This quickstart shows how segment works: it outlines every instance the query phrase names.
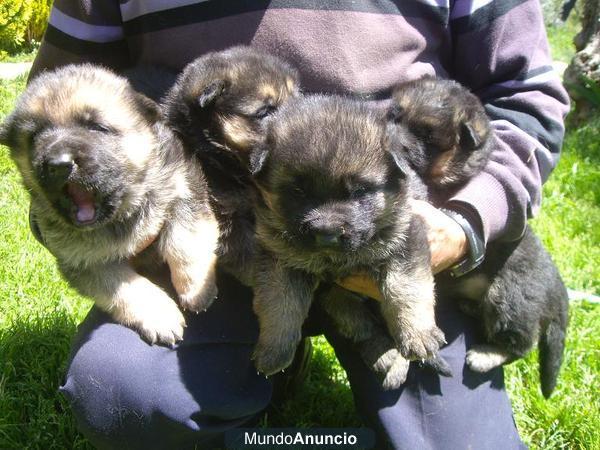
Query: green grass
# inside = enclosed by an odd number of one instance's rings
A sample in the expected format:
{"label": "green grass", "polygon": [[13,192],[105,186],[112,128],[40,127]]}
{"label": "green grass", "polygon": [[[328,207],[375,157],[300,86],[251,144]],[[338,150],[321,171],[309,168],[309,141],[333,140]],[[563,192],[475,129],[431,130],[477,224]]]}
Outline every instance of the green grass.
{"label": "green grass", "polygon": [[15,54],[0,54],[0,63],[11,63],[28,62],[32,62],[39,48],[39,44],[33,47],[35,48],[25,50]]}
{"label": "green grass", "polygon": [[[66,401],[57,392],[67,362],[70,338],[92,303],[75,294],[61,279],[51,256],[32,237],[27,226],[28,200],[5,148],[0,147],[0,299],[0,445],[0,449],[44,449],[89,448],[87,441],[77,432]],[[535,449],[573,448],[586,449],[600,448],[600,305],[580,302],[572,304],[567,353],[557,391],[550,400],[544,400],[539,392],[536,354],[507,367],[507,381],[518,426],[524,440]],[[600,294],[600,117],[578,129],[569,131],[562,160],[545,187],[543,214],[532,223],[542,237],[570,287]],[[312,373],[300,392],[277,410],[270,412],[265,422],[272,426],[356,426],[361,424],[354,410],[352,395],[344,372],[336,361],[333,351],[323,338],[316,338]],[[11,108],[17,94],[24,88],[24,77],[11,81],[0,81],[0,121]]]}
{"label": "green grass", "polygon": [[568,19],[564,24],[558,25],[552,25],[547,27],[547,31],[548,39],[550,44],[552,57],[554,60],[561,61],[568,63],[575,54],[575,48],[573,42],[573,37],[579,32],[580,28],[579,16],[577,11],[573,11]]}

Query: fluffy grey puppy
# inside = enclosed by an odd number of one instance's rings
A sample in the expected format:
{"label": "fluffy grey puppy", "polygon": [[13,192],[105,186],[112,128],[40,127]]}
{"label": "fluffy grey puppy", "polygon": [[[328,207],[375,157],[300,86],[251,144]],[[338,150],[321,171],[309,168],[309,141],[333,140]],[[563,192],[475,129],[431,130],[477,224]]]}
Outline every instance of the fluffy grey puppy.
{"label": "fluffy grey puppy", "polygon": [[199,165],[184,153],[182,146],[162,120],[157,104],[133,90],[127,80],[101,68],[90,65],[73,65],[43,74],[33,80],[0,130],[0,142],[10,147],[12,157],[21,173],[24,185],[31,195],[31,211],[38,225],[44,243],[57,260],[60,269],[70,284],[83,294],[90,297],[117,321],[136,330],[148,341],[171,344],[183,337],[184,318],[176,304],[167,293],[138,272],[167,263],[181,307],[195,311],[206,310],[216,295],[214,272],[219,227],[208,203],[207,188]]}
{"label": "fluffy grey puppy", "polygon": [[273,374],[289,365],[301,336],[301,327],[310,306],[316,286],[321,281],[331,281],[359,271],[366,272],[376,279],[384,296],[381,308],[387,327],[403,357],[422,359],[435,355],[444,339],[434,320],[434,285],[424,224],[410,212],[409,198],[425,198],[425,190],[403,155],[403,147],[410,144],[412,136],[398,127],[389,128],[384,116],[363,104],[339,97],[314,96],[290,100],[277,111],[267,123],[265,143],[252,151],[250,163],[261,196],[256,206],[256,232],[261,249],[255,277],[254,309],[259,319],[260,333],[254,355],[257,368],[265,374]]}

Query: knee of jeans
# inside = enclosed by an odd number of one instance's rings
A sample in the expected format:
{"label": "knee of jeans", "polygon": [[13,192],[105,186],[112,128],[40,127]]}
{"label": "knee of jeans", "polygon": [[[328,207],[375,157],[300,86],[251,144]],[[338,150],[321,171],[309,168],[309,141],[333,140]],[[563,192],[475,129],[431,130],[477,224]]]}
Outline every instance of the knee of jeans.
{"label": "knee of jeans", "polygon": [[[250,352],[243,346],[228,348],[208,345],[186,352],[192,355],[186,364],[196,371],[190,374],[183,357],[174,350],[163,347],[147,345],[130,330],[116,324],[104,324],[75,349],[61,391],[69,400],[79,428],[97,447],[119,447],[136,448],[144,442],[149,443],[152,448],[185,448],[181,439],[203,440],[240,425],[266,407],[270,400],[272,385],[249,366],[245,378],[238,368],[229,365],[239,364],[240,352]],[[228,379],[225,372],[237,375]],[[177,442],[169,441],[171,436]]]}

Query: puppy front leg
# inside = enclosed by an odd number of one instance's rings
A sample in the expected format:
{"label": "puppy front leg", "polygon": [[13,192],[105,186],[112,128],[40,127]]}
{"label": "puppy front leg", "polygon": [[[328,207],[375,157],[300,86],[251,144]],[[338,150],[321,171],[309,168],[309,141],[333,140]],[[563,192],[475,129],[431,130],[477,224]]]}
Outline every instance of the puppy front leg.
{"label": "puppy front leg", "polygon": [[291,364],[297,347],[301,339],[301,333],[302,325],[308,314],[317,282],[314,276],[297,270],[293,270],[283,267],[279,262],[269,255],[264,255],[260,260],[255,280],[253,306],[259,322],[259,337],[253,356],[256,368],[261,372],[268,376],[283,370]]}
{"label": "puppy front leg", "polygon": [[61,267],[61,271],[73,286],[81,293],[95,300],[97,306],[109,314],[118,322],[138,331],[141,336],[151,344],[156,343],[171,345],[182,339],[185,325],[184,317],[175,303],[162,289],[137,273],[126,262],[117,262],[83,268],[69,268]]}
{"label": "puppy front leg", "polygon": [[355,293],[346,290],[334,284],[321,293],[317,294],[317,300],[320,304],[322,308],[334,325],[336,329],[342,336],[355,342],[365,341],[371,337],[375,328],[382,325],[377,320],[369,308],[365,303],[365,300]]}
{"label": "puppy front leg", "polygon": [[216,279],[216,252],[219,235],[218,224],[212,215],[204,211],[196,211],[181,202],[175,209],[173,217],[161,232],[159,244],[160,251],[169,266],[173,285],[179,296],[180,305],[185,309],[199,312],[207,309],[215,298],[217,294]]}
{"label": "puppy front leg", "polygon": [[435,300],[433,275],[428,264],[423,264],[418,261],[402,261],[398,259],[393,261],[385,267],[380,275],[380,288],[384,298],[381,304],[382,315],[386,321],[390,333],[396,342],[402,355],[409,359],[425,359],[435,355],[445,341],[443,332],[436,326],[434,308]]}

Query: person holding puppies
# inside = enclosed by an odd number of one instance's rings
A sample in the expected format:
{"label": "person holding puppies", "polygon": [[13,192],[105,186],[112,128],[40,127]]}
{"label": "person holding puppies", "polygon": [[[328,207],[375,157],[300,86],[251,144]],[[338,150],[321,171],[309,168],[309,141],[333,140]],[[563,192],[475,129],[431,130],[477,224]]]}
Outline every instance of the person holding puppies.
{"label": "person holding puppies", "polygon": [[[179,70],[202,54],[240,44],[250,44],[283,58],[299,70],[301,84],[306,91],[336,93],[384,104],[396,84],[430,75],[458,80],[481,98],[492,121],[493,138],[491,159],[484,170],[445,202],[445,207],[461,215],[470,226],[466,230],[445,213],[424,202],[413,206],[427,224],[434,273],[462,263],[462,267],[473,266],[479,255],[473,254],[472,238],[482,242],[514,240],[523,234],[527,218],[539,210],[541,186],[557,162],[564,129],[562,121],[568,109],[567,96],[552,69],[538,1],[511,2],[494,0],[482,4],[463,0],[427,2],[331,2],[203,2],[187,0],[171,6],[161,2],[56,0],[46,34],[30,75],[74,62],[94,62],[119,70],[133,65],[160,64]],[[174,349],[146,344],[132,330],[114,323],[102,312],[94,308],[78,330],[63,391],[70,400],[81,431],[99,448],[215,448],[225,430],[250,422],[269,404],[273,383],[257,374],[250,358],[257,336],[257,325],[251,309],[252,294],[226,273],[218,273],[219,297],[206,313],[185,317],[188,326],[182,342]],[[522,448],[499,367],[485,374],[476,374],[464,366],[466,345],[478,339],[475,324],[442,298],[438,303],[436,318],[449,343],[439,351],[452,367],[453,378],[441,378],[411,364],[407,381],[400,389],[384,392],[353,346],[326,323],[319,324],[348,374],[358,409],[367,424],[377,431],[379,448]],[[375,298],[379,295],[372,280],[359,274],[343,281],[345,287]]]}

